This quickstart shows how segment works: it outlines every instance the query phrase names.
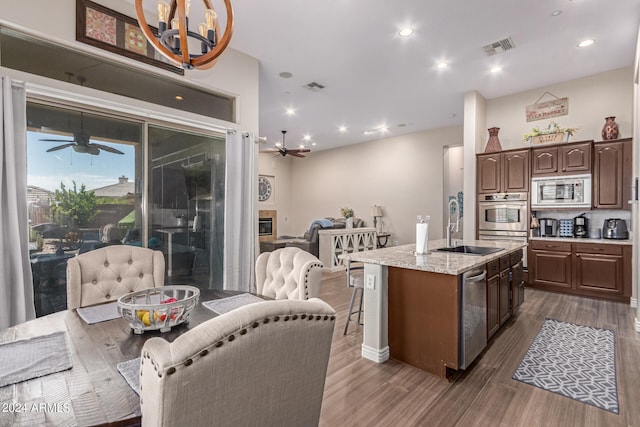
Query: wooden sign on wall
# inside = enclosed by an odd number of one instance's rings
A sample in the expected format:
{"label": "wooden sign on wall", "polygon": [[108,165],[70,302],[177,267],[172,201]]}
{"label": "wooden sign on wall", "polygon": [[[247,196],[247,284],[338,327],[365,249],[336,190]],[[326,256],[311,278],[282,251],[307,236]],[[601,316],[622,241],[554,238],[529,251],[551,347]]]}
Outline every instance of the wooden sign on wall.
{"label": "wooden sign on wall", "polygon": [[[559,116],[568,115],[568,97],[560,98],[556,97],[548,92],[546,92],[533,104],[526,106],[526,121],[529,122],[546,119]],[[540,103],[538,101],[547,94],[555,97],[556,99]]]}

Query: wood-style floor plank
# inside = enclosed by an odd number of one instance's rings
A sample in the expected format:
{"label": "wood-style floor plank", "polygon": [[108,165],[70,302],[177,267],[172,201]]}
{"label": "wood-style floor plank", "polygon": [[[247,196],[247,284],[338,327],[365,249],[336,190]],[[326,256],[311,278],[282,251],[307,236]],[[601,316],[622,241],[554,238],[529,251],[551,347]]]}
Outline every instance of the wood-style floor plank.
{"label": "wood-style floor plank", "polygon": [[[380,365],[361,358],[362,328],[351,322],[347,336],[342,336],[352,289],[347,289],[344,272],[324,275],[320,297],[334,307],[338,313],[325,389],[320,426],[521,426],[640,426],[640,349],[640,334],[634,331],[635,310],[626,304],[558,294],[527,288],[525,302],[518,311],[489,342],[489,346],[460,378],[449,383],[423,371],[393,360]],[[546,318],[615,330],[618,393],[620,408],[619,415],[513,380],[512,376]]]}

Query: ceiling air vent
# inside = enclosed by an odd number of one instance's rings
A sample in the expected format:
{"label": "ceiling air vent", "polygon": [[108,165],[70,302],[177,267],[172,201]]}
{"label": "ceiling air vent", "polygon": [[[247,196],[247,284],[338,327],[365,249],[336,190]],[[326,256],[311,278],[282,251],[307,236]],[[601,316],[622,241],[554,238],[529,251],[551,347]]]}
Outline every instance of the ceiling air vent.
{"label": "ceiling air vent", "polygon": [[483,46],[483,49],[488,56],[489,56],[509,50],[515,47],[513,40],[509,37],[497,41],[487,45]]}
{"label": "ceiling air vent", "polygon": [[312,91],[314,91],[316,92],[321,90],[325,88],[325,86],[320,84],[316,82],[311,82],[307,84],[304,87]]}

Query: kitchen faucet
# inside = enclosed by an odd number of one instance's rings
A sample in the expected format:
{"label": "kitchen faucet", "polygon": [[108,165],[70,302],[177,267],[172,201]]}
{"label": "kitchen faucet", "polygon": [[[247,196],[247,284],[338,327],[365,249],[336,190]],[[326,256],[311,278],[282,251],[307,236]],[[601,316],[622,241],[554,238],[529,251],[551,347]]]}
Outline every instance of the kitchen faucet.
{"label": "kitchen faucet", "polygon": [[[447,230],[446,237],[446,247],[452,247],[451,242],[451,236],[454,226],[455,228],[455,232],[459,232],[459,223],[460,219],[459,204],[456,199],[450,199],[448,206],[448,213],[449,211],[448,220]],[[451,204],[455,204],[456,221],[453,224],[451,221]]]}

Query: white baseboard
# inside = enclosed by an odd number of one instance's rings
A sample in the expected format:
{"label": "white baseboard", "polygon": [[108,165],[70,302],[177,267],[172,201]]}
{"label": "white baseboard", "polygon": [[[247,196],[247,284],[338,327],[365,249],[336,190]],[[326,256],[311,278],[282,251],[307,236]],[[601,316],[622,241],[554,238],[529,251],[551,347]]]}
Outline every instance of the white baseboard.
{"label": "white baseboard", "polygon": [[381,349],[377,349],[372,347],[367,346],[363,344],[362,347],[362,357],[377,363],[382,363],[389,359],[389,347],[387,346]]}
{"label": "white baseboard", "polygon": [[631,298],[630,301],[630,306],[634,308],[637,308],[637,298]]}

